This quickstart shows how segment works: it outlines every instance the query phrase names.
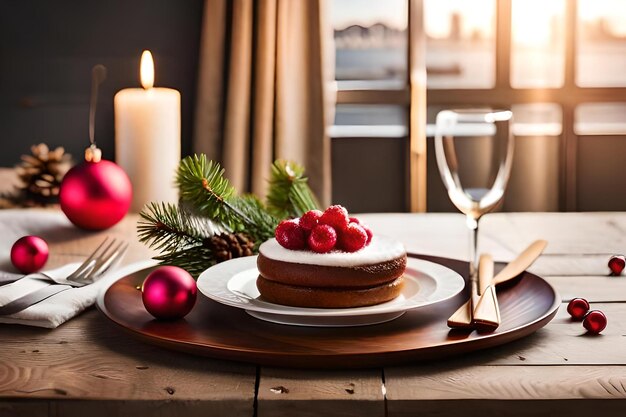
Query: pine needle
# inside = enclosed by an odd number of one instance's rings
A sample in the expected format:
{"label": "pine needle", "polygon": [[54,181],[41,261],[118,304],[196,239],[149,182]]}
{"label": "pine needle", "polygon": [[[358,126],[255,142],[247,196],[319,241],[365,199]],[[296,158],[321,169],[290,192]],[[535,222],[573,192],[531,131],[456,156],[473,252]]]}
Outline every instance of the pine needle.
{"label": "pine needle", "polygon": [[198,212],[212,220],[223,223],[235,228],[238,222],[232,217],[230,201],[235,194],[235,190],[224,176],[224,171],[217,162],[207,160],[206,155],[202,154],[187,157],[182,160],[178,169],[176,180],[179,190],[180,198],[194,207]]}
{"label": "pine needle", "polygon": [[270,187],[267,197],[267,204],[268,210],[271,214],[280,219],[291,217],[298,217],[310,210],[319,208],[319,204],[315,196],[308,185],[308,180],[304,175],[304,168],[295,163],[282,160],[278,160],[273,163],[271,170]]}
{"label": "pine needle", "polygon": [[273,216],[269,213],[264,205],[255,195],[249,194],[245,194],[235,200],[234,203],[238,210],[251,220],[251,225],[248,225],[242,230],[254,237],[259,244],[268,239],[274,237],[274,231],[280,220]]}
{"label": "pine needle", "polygon": [[202,246],[195,246],[182,250],[163,254],[153,258],[161,262],[159,264],[177,266],[184,269],[197,279],[201,273],[210,267],[216,264],[215,259],[210,249]]}
{"label": "pine needle", "polygon": [[195,216],[177,205],[166,203],[153,203],[148,204],[140,214],[140,219],[137,226],[138,237],[140,241],[161,252],[170,252],[196,245],[201,244],[204,239],[216,233],[221,233],[223,229],[204,218]]}

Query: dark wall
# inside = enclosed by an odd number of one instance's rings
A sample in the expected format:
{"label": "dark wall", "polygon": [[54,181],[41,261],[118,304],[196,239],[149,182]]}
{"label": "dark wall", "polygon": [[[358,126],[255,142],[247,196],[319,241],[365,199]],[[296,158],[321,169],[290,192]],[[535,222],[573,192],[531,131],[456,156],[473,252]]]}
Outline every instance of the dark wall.
{"label": "dark wall", "polygon": [[114,158],[114,130],[113,97],[118,90],[128,87],[139,87],[139,61],[142,50],[151,49],[155,60],[155,85],[178,89],[182,96],[182,131],[183,153],[189,153],[191,149],[192,122],[203,0],[0,0],[0,166],[13,166],[21,154],[28,152],[29,145],[43,141],[53,146],[62,145],[78,159],[88,144],[88,116],[91,68],[100,62],[108,68],[108,76],[101,88],[96,125],[96,139],[106,158]]}
{"label": "dark wall", "polygon": [[342,204],[352,212],[358,213],[371,212],[400,212],[408,210],[408,138],[333,138],[331,150],[332,160],[332,204]]}

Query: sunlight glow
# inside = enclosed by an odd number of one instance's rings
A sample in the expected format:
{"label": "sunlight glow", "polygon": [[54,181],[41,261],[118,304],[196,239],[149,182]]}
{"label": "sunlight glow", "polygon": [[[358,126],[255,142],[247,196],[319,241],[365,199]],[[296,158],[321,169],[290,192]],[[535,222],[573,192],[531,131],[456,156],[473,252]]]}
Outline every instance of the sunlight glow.
{"label": "sunlight glow", "polygon": [[471,37],[474,33],[486,38],[493,36],[495,9],[495,0],[449,0],[445,1],[437,0],[425,0],[424,4],[425,10],[425,29],[428,36],[435,38],[448,38],[453,30],[451,16],[456,15],[461,16],[460,35],[467,38]]}
{"label": "sunlight glow", "polygon": [[597,21],[601,19],[607,23],[614,36],[626,36],[626,1],[622,0],[578,0],[578,16],[581,21],[588,22]]}
{"label": "sunlight glow", "polygon": [[513,0],[512,5],[512,34],[514,43],[521,46],[528,46],[532,47],[543,46],[555,43],[562,31],[562,25],[565,8],[565,4],[564,0]]}

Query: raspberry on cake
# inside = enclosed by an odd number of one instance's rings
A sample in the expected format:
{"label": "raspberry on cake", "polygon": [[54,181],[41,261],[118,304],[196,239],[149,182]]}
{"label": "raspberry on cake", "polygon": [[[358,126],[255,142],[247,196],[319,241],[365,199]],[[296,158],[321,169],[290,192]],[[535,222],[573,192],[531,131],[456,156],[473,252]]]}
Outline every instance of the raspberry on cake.
{"label": "raspberry on cake", "polygon": [[342,206],[338,205],[334,205],[327,208],[319,219],[319,223],[324,224],[330,225],[336,229],[341,230],[345,228],[349,223],[348,211]]}
{"label": "raspberry on cake", "polygon": [[286,248],[296,250],[305,248],[306,244],[306,239],[305,230],[300,226],[298,220],[284,220],[278,225],[275,231],[275,237],[282,246]]}
{"label": "raspberry on cake", "polygon": [[355,252],[366,246],[368,241],[368,237],[367,233],[363,227],[359,224],[354,223],[350,223],[345,229],[340,232],[339,237],[339,244],[340,248],[348,252]]}
{"label": "raspberry on cake", "polygon": [[337,240],[337,233],[334,228],[328,225],[321,224],[314,227],[310,234],[307,242],[309,246],[309,248],[316,252],[320,253],[324,253],[329,252],[335,247]]}
{"label": "raspberry on cake", "polygon": [[320,217],[324,214],[319,210],[311,210],[301,216],[299,223],[302,228],[309,232],[316,226],[318,225]]}
{"label": "raspberry on cake", "polygon": [[[403,274],[406,267],[406,251],[401,243],[384,237],[372,237],[371,231],[356,218],[348,218],[348,211],[340,206],[331,206],[323,214],[310,212],[304,214],[301,219],[283,221],[276,231],[276,239],[271,239],[260,245],[257,265],[260,275],[257,280],[257,287],[263,298],[270,302],[292,306],[322,308],[340,308],[357,307],[377,304],[392,300],[400,294],[403,286]],[[309,248],[300,248],[300,232],[306,237],[304,246]]]}

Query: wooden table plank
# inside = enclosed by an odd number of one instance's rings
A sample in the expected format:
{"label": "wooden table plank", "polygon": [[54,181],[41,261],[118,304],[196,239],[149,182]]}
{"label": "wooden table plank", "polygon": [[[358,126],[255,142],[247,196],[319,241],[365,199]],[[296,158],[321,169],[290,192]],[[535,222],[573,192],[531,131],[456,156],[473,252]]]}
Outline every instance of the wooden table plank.
{"label": "wooden table plank", "polygon": [[393,368],[385,370],[388,416],[440,416],[457,415],[481,417],[511,415],[528,415],[544,417],[563,416],[576,416],[587,417],[591,415],[621,416],[626,414],[626,367],[555,366],[469,366],[460,368],[438,364],[415,369]]}
{"label": "wooden table plank", "polygon": [[389,368],[385,370],[387,401],[406,400],[458,400],[463,399],[504,400],[543,399],[547,397],[559,399],[579,399],[584,398],[607,399],[626,399],[626,366],[619,366],[602,368],[590,366],[471,366],[459,368],[454,364],[439,364],[413,368]]}
{"label": "wooden table plank", "polygon": [[385,415],[384,402],[382,387],[382,370],[330,371],[313,371],[267,368],[261,368],[260,380],[257,399],[259,417],[272,416],[338,416],[381,417]]}
{"label": "wooden table plank", "polygon": [[[229,414],[250,416],[253,411],[256,375],[255,366],[229,362],[222,362],[165,350],[140,342],[110,323],[96,311],[92,309],[81,316],[53,330],[6,325],[0,327],[0,338],[3,342],[0,352],[0,398],[68,399],[97,400],[98,406],[109,399],[125,406],[134,401],[154,403],[154,407],[163,402],[184,402],[190,410],[201,412],[229,410]],[[78,404],[64,403],[59,410],[84,409]],[[85,407],[94,407],[94,402],[87,402]]]}
{"label": "wooden table plank", "polygon": [[613,302],[626,302],[626,276],[615,277],[603,276],[552,276],[544,278],[555,287],[563,301],[568,302],[573,298],[579,297],[587,299],[590,303]]}

